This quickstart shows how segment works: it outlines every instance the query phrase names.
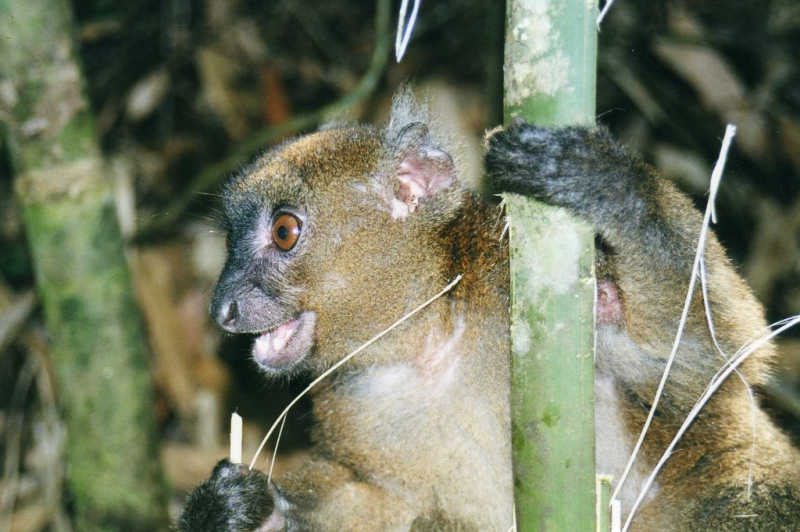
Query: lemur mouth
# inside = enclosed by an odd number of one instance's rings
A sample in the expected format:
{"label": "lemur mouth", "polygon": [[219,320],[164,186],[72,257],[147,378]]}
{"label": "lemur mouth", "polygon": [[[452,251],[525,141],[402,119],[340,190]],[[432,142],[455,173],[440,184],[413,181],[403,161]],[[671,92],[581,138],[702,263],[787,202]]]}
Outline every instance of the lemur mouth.
{"label": "lemur mouth", "polygon": [[313,336],[316,314],[312,312],[303,312],[296,318],[292,319],[262,333],[256,337],[253,349],[253,355],[260,365],[266,369],[277,372],[289,369],[305,357],[313,344]]}

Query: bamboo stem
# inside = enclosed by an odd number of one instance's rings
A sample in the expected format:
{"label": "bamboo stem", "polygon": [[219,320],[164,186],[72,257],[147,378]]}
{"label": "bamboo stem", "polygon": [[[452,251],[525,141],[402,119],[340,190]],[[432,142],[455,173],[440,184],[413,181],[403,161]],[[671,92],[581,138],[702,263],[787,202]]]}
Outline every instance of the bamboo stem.
{"label": "bamboo stem", "polygon": [[[591,228],[570,218],[566,212],[507,193],[511,263],[512,411],[516,514],[519,530],[559,531],[564,530],[586,531],[596,529],[594,418],[594,235]],[[596,34],[596,2],[592,0],[507,0],[504,121],[519,117],[540,125],[594,124],[595,104]]]}
{"label": "bamboo stem", "polygon": [[67,430],[67,477],[77,530],[162,530],[167,528],[166,490],[158,457],[152,390],[148,370],[148,353],[132,291],[114,204],[113,186],[100,151],[73,46],[73,26],[69,3],[64,0],[0,0],[0,76],[10,97],[0,103],[0,119],[9,144],[16,177],[15,188],[23,217],[45,321],[52,344],[53,364],[58,383],[58,400],[63,407]]}

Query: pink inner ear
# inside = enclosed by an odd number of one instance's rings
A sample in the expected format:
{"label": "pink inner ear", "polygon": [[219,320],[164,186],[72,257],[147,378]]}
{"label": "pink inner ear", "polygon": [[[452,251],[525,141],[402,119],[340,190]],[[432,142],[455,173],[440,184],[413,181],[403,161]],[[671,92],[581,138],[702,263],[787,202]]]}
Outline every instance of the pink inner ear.
{"label": "pink inner ear", "polygon": [[455,170],[452,160],[449,155],[437,148],[429,147],[417,147],[410,150],[403,158],[398,168],[397,177],[401,186],[396,197],[405,203],[411,212],[415,211],[420,200],[436,193],[451,186],[455,180]]}
{"label": "pink inner ear", "polygon": [[400,165],[397,176],[401,184],[401,189],[405,197],[414,196],[420,198],[426,195],[428,187],[428,181],[425,175],[420,172],[418,168],[407,162],[403,161]]}
{"label": "pink inner ear", "polygon": [[618,289],[611,281],[603,279],[598,279],[597,286],[597,304],[596,315],[598,325],[622,325],[624,321],[624,311],[623,306]]}

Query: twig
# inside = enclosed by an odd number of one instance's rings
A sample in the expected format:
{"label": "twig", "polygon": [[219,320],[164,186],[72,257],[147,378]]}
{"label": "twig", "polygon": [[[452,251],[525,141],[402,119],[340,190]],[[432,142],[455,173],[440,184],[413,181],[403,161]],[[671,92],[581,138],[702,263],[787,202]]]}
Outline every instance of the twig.
{"label": "twig", "polygon": [[[461,279],[463,275],[459,274],[455,279],[437,294],[407,314],[352,352],[343,358],[319,376],[306,388],[294,398],[278,417],[259,446],[250,464],[250,469],[253,468],[261,451],[274,431],[278,423],[282,421],[293,406],[307,393],[315,386],[348,361],[380,339],[436,300],[451,290]],[[273,453],[273,462],[277,451],[277,447]]]}
{"label": "twig", "polygon": [[307,9],[307,6],[299,7],[300,2],[284,0],[283,6],[293,15],[307,35],[313,40],[320,52],[326,56],[329,60],[343,65],[347,63],[348,54],[341,45],[336,37],[330,32],[325,24],[321,20],[317,11],[313,9]]}
{"label": "twig", "polygon": [[3,351],[16,337],[21,332],[24,325],[36,307],[37,301],[33,291],[28,291],[17,299],[7,313],[0,318],[0,351]]}
{"label": "twig", "polygon": [[165,209],[164,213],[143,223],[134,240],[145,241],[160,236],[166,228],[176,223],[195,199],[195,194],[210,190],[219,183],[222,178],[239,170],[243,162],[248,160],[276,139],[310,127],[347,111],[371,95],[375,90],[388,60],[391,43],[390,29],[390,0],[377,0],[376,26],[376,42],[369,68],[354,90],[339,100],[307,114],[297,116],[285,122],[255,133],[241,143],[227,156],[221,161],[206,168],[186,188],[193,193],[184,194]]}
{"label": "twig", "polygon": [[5,436],[5,449],[3,479],[3,490],[0,494],[0,530],[10,530],[13,510],[16,497],[17,484],[19,477],[19,468],[24,416],[23,412],[25,399],[27,396],[37,370],[37,361],[32,357],[27,357],[26,361],[14,387],[10,409],[12,413],[9,420]]}

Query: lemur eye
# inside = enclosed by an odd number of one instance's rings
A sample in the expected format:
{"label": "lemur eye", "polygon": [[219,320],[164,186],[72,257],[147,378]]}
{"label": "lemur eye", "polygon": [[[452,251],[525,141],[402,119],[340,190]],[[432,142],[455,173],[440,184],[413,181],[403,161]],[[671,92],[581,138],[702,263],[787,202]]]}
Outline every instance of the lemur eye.
{"label": "lemur eye", "polygon": [[272,238],[278,248],[284,251],[289,251],[294,247],[300,235],[301,229],[299,220],[294,215],[283,213],[278,215],[273,224],[272,231]]}

